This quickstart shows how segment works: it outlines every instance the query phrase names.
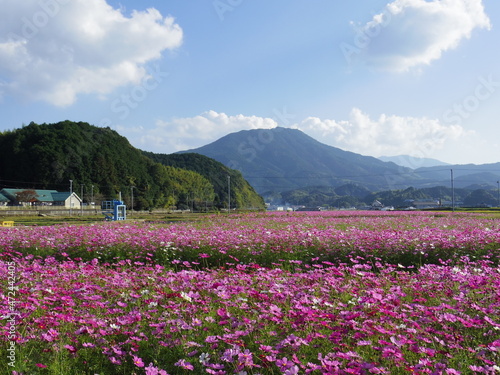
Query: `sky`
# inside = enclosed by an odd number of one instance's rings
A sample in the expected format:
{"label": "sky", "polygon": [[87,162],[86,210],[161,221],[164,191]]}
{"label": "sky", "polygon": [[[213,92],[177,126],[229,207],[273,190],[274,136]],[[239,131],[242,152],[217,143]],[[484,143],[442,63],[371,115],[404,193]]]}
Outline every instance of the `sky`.
{"label": "sky", "polygon": [[323,143],[368,156],[408,155],[435,159],[455,164],[500,162],[500,2],[496,0],[321,0],[309,1],[293,0],[0,0],[0,131],[12,130],[33,122],[40,124],[71,120],[114,129],[139,149],[166,154],[203,146],[233,132],[252,129],[269,129],[279,126],[299,129]]}

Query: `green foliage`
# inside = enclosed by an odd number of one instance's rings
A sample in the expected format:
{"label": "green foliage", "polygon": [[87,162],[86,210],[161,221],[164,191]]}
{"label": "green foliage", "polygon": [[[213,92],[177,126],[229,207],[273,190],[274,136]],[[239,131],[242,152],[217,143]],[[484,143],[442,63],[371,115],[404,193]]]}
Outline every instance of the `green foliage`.
{"label": "green foliage", "polygon": [[[405,189],[371,192],[367,189],[356,184],[346,184],[338,187],[322,186],[306,187],[279,193],[275,192],[270,192],[265,194],[266,199],[273,204],[280,204],[303,205],[309,207],[317,207],[321,206],[325,207],[340,208],[361,207],[366,205],[370,205],[376,200],[378,200],[387,206],[402,207],[408,207],[416,200],[440,200],[443,202],[451,202],[453,193],[451,188],[442,186],[417,189],[419,188],[410,187]],[[471,207],[480,207],[484,205],[496,206],[498,204],[497,191],[482,189],[475,190],[462,188],[454,188],[455,203],[463,201],[463,205]]]}
{"label": "green foliage", "polygon": [[238,172],[229,169],[207,158],[201,162],[193,159],[181,165],[168,164],[162,165],[153,154],[146,154],[130,145],[126,138],[109,128],[100,128],[81,122],[64,121],[59,123],[39,125],[33,122],[17,130],[0,133],[0,176],[3,181],[8,181],[9,187],[32,189],[52,189],[62,191],[69,191],[69,180],[73,180],[73,190],[81,195],[82,184],[85,190],[82,198],[86,202],[117,198],[118,192],[122,192],[122,198],[130,205],[132,200],[130,194],[134,193],[134,208],[143,210],[176,206],[193,208],[212,207],[214,201],[223,201],[226,197],[218,181],[219,177],[229,174],[234,177],[234,201],[240,207],[256,205],[261,209],[264,203]]}
{"label": "green foliage", "polygon": [[421,199],[431,199],[434,197],[428,194],[422,190],[411,187],[403,190],[394,190],[378,192],[369,194],[364,200],[366,204],[371,204],[375,200],[379,200],[385,205],[391,205],[397,207],[408,206],[410,201]]}
{"label": "green foliage", "polygon": [[418,189],[412,187],[402,190],[395,190],[383,191],[369,194],[365,197],[364,202],[370,204],[376,199],[381,201],[385,205],[390,205],[397,207],[408,206],[414,200],[438,199],[442,201],[451,202],[453,193],[456,202],[463,202],[464,205],[476,206],[481,204],[496,205],[497,201],[492,193],[482,189],[473,190],[464,188],[455,188],[453,192],[451,188],[440,186],[435,187]]}
{"label": "green foliage", "polygon": [[[231,189],[231,207],[242,208],[251,208],[264,209],[264,202],[262,197],[258,195],[250,184],[245,180],[240,172],[229,168],[220,163],[215,160],[200,154],[191,153],[175,154],[156,154],[149,152],[142,153],[154,161],[170,167],[176,167],[195,172],[201,175],[210,182],[213,187],[215,196],[214,197],[220,208],[227,208],[228,200],[228,176],[230,177]],[[202,193],[200,197],[205,196]],[[206,199],[201,199],[202,202]]]}
{"label": "green foliage", "polygon": [[498,203],[497,198],[495,197],[489,192],[483,189],[478,189],[473,191],[466,196],[464,200],[464,205],[472,207],[489,206],[496,206]]}

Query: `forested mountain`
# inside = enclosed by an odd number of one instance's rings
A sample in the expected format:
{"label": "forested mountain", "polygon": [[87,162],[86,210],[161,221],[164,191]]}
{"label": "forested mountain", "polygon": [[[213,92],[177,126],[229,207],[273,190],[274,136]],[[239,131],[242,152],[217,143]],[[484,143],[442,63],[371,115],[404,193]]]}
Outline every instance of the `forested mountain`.
{"label": "forested mountain", "polygon": [[[207,206],[215,202],[221,207],[228,205],[223,196],[217,195],[219,188],[212,178],[208,178],[195,171],[196,168],[187,168],[188,160],[183,167],[172,165],[163,165],[147,156],[141,151],[131,146],[127,139],[109,128],[101,128],[80,122],[65,121],[60,123],[39,125],[33,122],[19,129],[0,133],[0,187],[51,189],[69,191],[71,179],[74,191],[80,195],[82,186],[84,190],[83,199],[90,202],[92,192],[95,200],[115,198],[120,191],[124,200],[131,202],[130,195],[133,191],[135,209],[150,209],[159,207],[178,206],[182,207]],[[235,181],[232,194],[242,199],[235,199],[233,207],[241,207],[256,206],[257,201],[262,203],[258,207],[263,208],[262,200],[245,185],[245,180]],[[223,173],[227,173],[228,169],[224,167]],[[240,191],[239,187],[245,187],[244,191]]]}
{"label": "forested mountain", "polygon": [[[500,163],[480,165],[439,165],[431,167],[419,167],[424,163],[443,164],[435,160],[427,159],[413,159],[413,169],[332,147],[315,140],[299,130],[278,127],[273,129],[257,129],[237,132],[229,134],[208,145],[187,152],[195,152],[217,160],[225,165],[240,170],[243,176],[267,201],[279,204],[340,207],[358,206],[371,203],[376,199],[382,200],[385,205],[403,206],[412,200],[430,200],[452,201],[451,183],[452,175],[455,189],[455,201],[461,201],[464,205],[499,204],[500,198],[495,193],[500,176]],[[478,193],[472,194],[474,190],[485,190]]]}
{"label": "forested mountain", "polygon": [[326,145],[314,139],[297,129],[282,128],[278,127],[273,129],[259,129],[236,132],[223,137],[212,143],[199,148],[187,151],[201,154],[217,160],[227,166],[240,170],[247,181],[261,194],[271,191],[280,192],[293,189],[316,186],[327,186],[336,187],[350,183],[359,184],[371,190],[398,188],[402,185],[408,186],[419,179],[419,176],[413,175],[412,170],[395,164],[381,161],[375,158],[346,151]]}

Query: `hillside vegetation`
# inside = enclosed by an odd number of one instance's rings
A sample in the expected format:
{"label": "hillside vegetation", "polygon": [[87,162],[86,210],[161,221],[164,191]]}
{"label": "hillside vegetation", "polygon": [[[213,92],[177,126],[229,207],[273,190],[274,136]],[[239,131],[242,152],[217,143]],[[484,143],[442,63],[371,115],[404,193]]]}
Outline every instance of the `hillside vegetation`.
{"label": "hillside vegetation", "polygon": [[51,189],[69,191],[71,179],[74,191],[80,195],[83,186],[85,201],[116,198],[119,191],[128,204],[133,191],[135,209],[149,209],[175,206],[180,208],[223,207],[227,206],[227,197],[226,188],[222,189],[223,183],[227,188],[227,177],[221,178],[225,174],[232,173],[232,207],[263,207],[263,202],[238,172],[234,173],[221,165],[218,171],[216,165],[211,166],[218,172],[203,175],[197,171],[198,167],[193,165],[200,162],[195,158],[187,157],[182,166],[173,164],[165,165],[157,162],[154,154],[144,153],[130,145],[128,140],[110,128],[100,128],[81,122],[64,121],[59,123],[39,125],[33,122],[19,129],[0,133],[0,187]]}
{"label": "hillside vegetation", "polygon": [[229,190],[228,183],[231,183],[231,207],[245,207],[256,208],[264,206],[264,201],[262,197],[256,193],[252,186],[243,178],[241,172],[227,167],[223,164],[215,160],[200,154],[193,153],[179,154],[157,154],[149,152],[144,152],[145,155],[154,161],[169,167],[179,168],[195,172],[203,176],[211,182],[216,193],[217,205],[221,202],[228,202],[228,198]]}
{"label": "hillside vegetation", "polygon": [[353,184],[347,184],[336,188],[324,186],[307,187],[288,191],[277,194],[273,193],[264,194],[267,200],[275,204],[281,204],[302,205],[310,207],[341,208],[370,206],[375,201],[381,201],[384,205],[399,208],[405,208],[413,205],[415,201],[441,201],[443,207],[450,207],[454,199],[455,206],[472,207],[498,207],[499,199],[499,192],[488,188],[468,189],[456,187],[453,191],[450,187],[440,186],[425,188],[417,188],[411,187],[404,189],[400,189],[371,192],[364,187]]}

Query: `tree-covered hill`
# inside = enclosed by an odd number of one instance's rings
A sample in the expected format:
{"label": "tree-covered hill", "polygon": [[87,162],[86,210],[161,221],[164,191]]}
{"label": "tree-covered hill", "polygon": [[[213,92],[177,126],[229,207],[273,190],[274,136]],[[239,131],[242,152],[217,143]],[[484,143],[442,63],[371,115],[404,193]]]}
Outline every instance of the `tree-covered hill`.
{"label": "tree-covered hill", "polygon": [[[83,187],[83,201],[90,201],[93,197],[95,201],[105,198],[115,198],[122,191],[122,197],[130,204],[130,194],[134,194],[134,209],[148,209],[173,206],[191,207],[212,205],[217,198],[216,189],[211,179],[199,173],[194,169],[170,164],[163,165],[153,160],[131,145],[126,138],[109,128],[100,128],[81,122],[64,121],[54,124],[40,124],[32,123],[16,130],[0,133],[0,187],[33,188],[43,189],[48,188],[63,191],[69,191],[71,179],[73,190],[80,195]],[[248,195],[246,191],[239,191],[239,185],[234,183],[234,195],[241,198],[234,201],[236,207],[244,207],[253,206],[258,199]],[[219,195],[219,205],[224,206],[224,198]],[[227,167],[224,171],[219,173],[227,173]]]}
{"label": "tree-covered hill", "polygon": [[198,173],[208,179],[214,188],[216,196],[216,202],[228,202],[228,197],[229,189],[231,192],[231,207],[240,207],[255,208],[264,206],[264,201],[262,197],[258,195],[250,184],[245,180],[240,172],[236,170],[228,168],[223,164],[215,160],[200,154],[193,153],[177,154],[157,154],[149,152],[144,152],[145,155],[154,161],[164,165],[189,170]]}

